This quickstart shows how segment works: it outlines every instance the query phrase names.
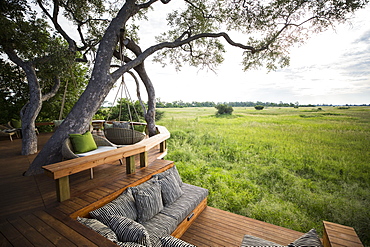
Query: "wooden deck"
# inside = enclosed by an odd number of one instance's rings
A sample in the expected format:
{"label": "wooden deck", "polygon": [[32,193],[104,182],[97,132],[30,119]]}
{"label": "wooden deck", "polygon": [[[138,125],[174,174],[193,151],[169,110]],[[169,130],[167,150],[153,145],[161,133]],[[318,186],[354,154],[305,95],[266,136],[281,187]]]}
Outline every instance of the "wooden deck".
{"label": "wooden deck", "polygon": [[[149,166],[145,168],[140,168],[139,163],[135,174],[126,174],[125,165],[121,166],[118,160],[116,163],[103,165],[94,169],[94,180],[90,179],[88,170],[70,176],[71,190],[71,199],[60,203],[56,202],[55,181],[44,174],[32,177],[21,176],[36,155],[20,156],[21,140],[15,138],[13,142],[3,137],[0,141],[0,246],[117,246],[98,234],[88,229],[70,217],[77,217],[80,209],[91,205],[130,184],[148,177],[153,173],[158,172],[173,164],[173,162],[155,159],[159,153],[159,147],[149,153]],[[186,241],[197,246],[239,246],[245,234],[256,236],[281,244],[288,244],[302,235],[302,233],[213,208],[208,206],[181,238]],[[38,135],[40,148],[45,144],[51,134],[43,134]]]}

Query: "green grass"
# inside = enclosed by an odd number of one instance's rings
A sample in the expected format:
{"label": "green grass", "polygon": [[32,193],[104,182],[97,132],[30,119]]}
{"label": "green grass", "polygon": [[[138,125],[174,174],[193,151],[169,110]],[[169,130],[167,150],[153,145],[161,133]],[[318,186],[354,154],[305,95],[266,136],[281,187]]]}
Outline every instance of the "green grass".
{"label": "green grass", "polygon": [[210,190],[209,205],[215,207],[242,215],[303,232],[315,228],[322,233],[322,220],[325,220],[354,227],[364,244],[370,247],[370,107],[352,107],[348,109],[340,109],[332,107],[323,107],[320,111],[309,108],[268,108],[258,112],[253,108],[234,108],[233,116],[215,116],[216,108],[197,108],[163,109],[165,116],[158,124],[166,126],[171,133],[171,137],[168,143],[169,151],[167,158],[175,162],[184,181]]}

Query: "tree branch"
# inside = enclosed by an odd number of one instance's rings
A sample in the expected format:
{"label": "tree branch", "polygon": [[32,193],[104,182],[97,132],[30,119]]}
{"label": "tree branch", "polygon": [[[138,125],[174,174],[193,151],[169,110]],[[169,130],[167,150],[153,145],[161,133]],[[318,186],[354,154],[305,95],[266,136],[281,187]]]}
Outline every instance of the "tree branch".
{"label": "tree branch", "polygon": [[59,89],[61,83],[60,81],[60,77],[58,76],[56,76],[54,80],[54,84],[50,91],[46,94],[42,95],[41,100],[44,101],[48,100],[54,96],[55,96],[55,95]]}

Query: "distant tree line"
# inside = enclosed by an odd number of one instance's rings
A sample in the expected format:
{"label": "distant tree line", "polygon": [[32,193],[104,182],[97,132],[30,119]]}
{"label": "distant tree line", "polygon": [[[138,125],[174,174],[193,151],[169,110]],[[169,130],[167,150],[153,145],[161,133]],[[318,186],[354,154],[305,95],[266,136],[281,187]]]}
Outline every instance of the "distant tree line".
{"label": "distant tree line", "polygon": [[298,102],[294,103],[285,103],[281,101],[279,103],[267,102],[263,102],[259,101],[255,102],[250,101],[242,102],[216,102],[218,103],[208,101],[204,102],[199,102],[195,101],[191,102],[184,102],[180,100],[179,101],[167,102],[162,101],[159,99],[157,99],[156,106],[158,108],[174,108],[195,107],[215,107],[218,105],[222,104],[227,105],[233,107],[254,107],[258,105],[266,107],[298,107],[296,106],[303,107],[315,107],[316,105],[309,104],[307,105],[300,105]]}

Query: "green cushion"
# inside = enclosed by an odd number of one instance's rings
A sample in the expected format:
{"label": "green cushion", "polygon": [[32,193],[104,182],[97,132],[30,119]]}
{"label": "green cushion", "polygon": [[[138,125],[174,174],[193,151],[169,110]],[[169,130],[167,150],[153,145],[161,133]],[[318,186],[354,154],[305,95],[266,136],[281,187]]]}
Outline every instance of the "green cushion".
{"label": "green cushion", "polygon": [[91,133],[89,131],[83,134],[69,134],[70,139],[74,150],[74,153],[78,154],[88,152],[97,149],[97,146],[95,142]]}
{"label": "green cushion", "polygon": [[21,128],[21,121],[20,120],[13,119],[12,118],[11,123],[14,128]]}

